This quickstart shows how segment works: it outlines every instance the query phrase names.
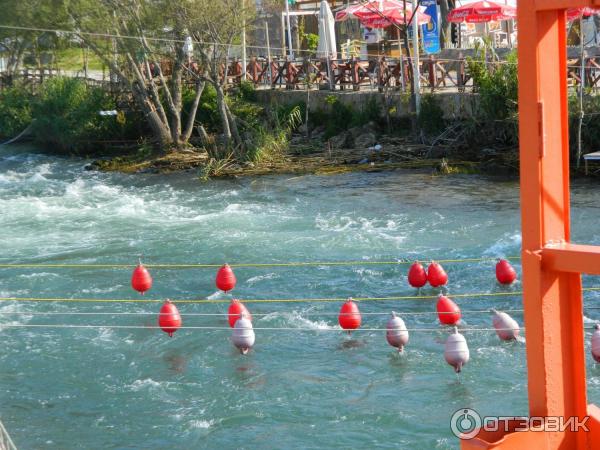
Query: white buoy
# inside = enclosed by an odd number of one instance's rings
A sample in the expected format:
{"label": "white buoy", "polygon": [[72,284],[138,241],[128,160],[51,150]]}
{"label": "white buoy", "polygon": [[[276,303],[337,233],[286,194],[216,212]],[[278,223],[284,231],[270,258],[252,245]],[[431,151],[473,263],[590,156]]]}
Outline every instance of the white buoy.
{"label": "white buoy", "polygon": [[242,313],[242,317],[236,321],[233,329],[232,336],[232,341],[235,346],[239,349],[242,354],[247,354],[248,352],[253,346],[255,342],[255,334],[253,330],[252,322],[247,318],[246,313]]}
{"label": "white buoy", "polygon": [[401,318],[397,316],[395,312],[391,312],[392,317],[388,320],[387,324],[387,328],[386,337],[388,343],[392,346],[398,348],[398,352],[402,354],[404,346],[408,343],[409,339],[409,333],[406,327],[404,322]]}
{"label": "white buoy", "polygon": [[492,308],[491,312],[495,315],[493,315],[493,325],[499,338],[506,341],[510,340],[514,340],[518,338],[520,330],[519,324],[508,314],[504,312],[498,311]]}
{"label": "white buoy", "polygon": [[595,328],[595,330],[592,336],[591,341],[591,349],[592,355],[595,361],[600,363],[600,324],[596,324],[594,328]]}
{"label": "white buoy", "polygon": [[456,373],[460,372],[462,368],[469,360],[470,355],[467,343],[465,338],[462,334],[458,333],[457,327],[454,327],[453,333],[448,336],[445,345],[444,356],[449,365],[453,366]]}

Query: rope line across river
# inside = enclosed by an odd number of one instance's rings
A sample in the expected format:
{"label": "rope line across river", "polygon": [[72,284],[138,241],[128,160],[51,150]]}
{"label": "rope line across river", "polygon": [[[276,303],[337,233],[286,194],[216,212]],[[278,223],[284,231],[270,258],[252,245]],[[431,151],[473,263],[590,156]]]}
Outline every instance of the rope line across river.
{"label": "rope line across river", "polygon": [[[71,324],[0,324],[0,328],[86,328],[97,329],[101,328],[114,329],[146,329],[150,330],[161,329],[161,326],[149,325],[93,325],[83,324],[79,325]],[[390,331],[386,328],[360,328],[349,330],[341,328],[292,327],[253,327],[252,329],[256,331],[310,331],[319,332],[323,331],[332,332],[353,332],[357,331],[368,332],[383,332]],[[213,330],[232,331],[232,327],[216,326],[180,326],[178,330]],[[462,331],[482,331],[486,332],[493,331],[502,331],[525,330],[525,328],[484,328],[473,327],[469,328],[458,328]],[[407,332],[452,332],[453,328],[449,327],[448,329],[440,328],[430,328],[408,328]]]}
{"label": "rope line across river", "polygon": [[[435,261],[439,263],[469,263],[489,261],[495,261],[499,259],[495,257],[482,257],[480,258],[433,259],[424,258],[420,259],[411,259],[372,261],[365,260],[347,261],[284,262],[278,263],[233,263],[228,265],[233,268],[274,267],[300,267],[323,266],[350,266],[373,265],[408,265],[415,261]],[[79,268],[84,269],[118,269],[135,267],[135,264],[104,264],[98,263],[80,264],[26,263],[0,263],[0,268],[59,268],[75,269]],[[145,268],[162,269],[181,269],[204,268],[219,268],[223,264],[202,263],[158,264],[144,264]],[[511,256],[503,258],[510,260],[520,260],[520,256]]]}
{"label": "rope line across river", "polygon": [[[165,299],[148,299],[144,298],[136,299],[108,299],[86,298],[48,298],[26,297],[0,297],[0,301],[31,302],[61,302],[84,303],[162,303]],[[244,299],[242,303],[301,303],[338,302],[347,301],[346,297],[340,298],[300,298],[278,299]],[[416,300],[422,300],[437,299],[440,295],[415,295],[411,296],[368,297],[353,297],[353,300],[360,302],[375,301]],[[455,294],[445,294],[453,298],[501,297],[522,295],[522,291],[515,291],[511,292],[498,292]],[[179,300],[170,300],[174,303],[190,303],[209,304],[230,303],[232,299],[181,299]],[[585,292],[600,291],[600,287],[588,287],[581,290]]]}

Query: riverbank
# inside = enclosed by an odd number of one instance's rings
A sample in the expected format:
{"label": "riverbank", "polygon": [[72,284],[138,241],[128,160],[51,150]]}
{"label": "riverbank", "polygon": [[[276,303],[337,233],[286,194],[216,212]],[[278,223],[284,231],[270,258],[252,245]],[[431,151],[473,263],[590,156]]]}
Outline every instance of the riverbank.
{"label": "riverbank", "polygon": [[[223,132],[214,89],[206,88],[200,99],[201,103],[191,138],[177,147],[154,141],[145,121],[126,96],[113,97],[108,93],[88,86],[77,80],[55,78],[46,82],[40,93],[33,95],[21,86],[3,92],[0,101],[0,136],[11,137],[27,128],[32,140],[49,153],[81,156],[95,160],[87,169],[131,173],[168,173],[180,171],[196,171],[201,179],[290,173],[295,174],[394,170],[398,168],[421,168],[440,173],[487,173],[518,174],[518,122],[516,106],[516,73],[512,66],[502,67],[494,72],[484,72],[482,67],[478,77],[479,92],[447,95],[427,94],[422,97],[420,114],[410,113],[409,98],[398,94],[333,92],[316,94],[289,92],[256,92],[251,84],[243,84],[238,91],[229,91],[226,101],[241,142],[238,146]],[[600,96],[586,95],[581,115],[577,97],[570,97],[571,130],[577,130],[581,119],[581,136],[571,135],[571,159],[577,161],[579,147],[582,154],[597,150],[596,143],[600,137],[600,125],[594,118],[600,110]],[[187,91],[185,105],[191,101]]]}
{"label": "riverbank", "polygon": [[[378,142],[367,148],[341,148],[337,145],[342,137],[324,142],[295,136],[295,143],[291,145],[288,151],[278,159],[266,161],[239,163],[234,160],[226,161],[215,161],[202,149],[189,149],[169,152],[164,155],[149,157],[126,156],[96,160],[89,164],[85,169],[109,172],[162,174],[183,171],[197,171],[199,177],[204,179],[282,174],[334,174],[352,172],[377,172],[401,169],[423,169],[442,174],[457,173],[474,173],[487,172],[481,161],[467,161],[442,157],[430,146],[414,142],[408,138],[381,137]],[[505,173],[510,174],[511,170],[507,167]]]}

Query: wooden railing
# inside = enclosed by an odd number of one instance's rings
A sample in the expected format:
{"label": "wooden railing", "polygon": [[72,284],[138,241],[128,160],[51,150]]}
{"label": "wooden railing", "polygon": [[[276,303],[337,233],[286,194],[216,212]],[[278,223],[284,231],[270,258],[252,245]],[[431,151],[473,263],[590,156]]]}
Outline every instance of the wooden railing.
{"label": "wooden railing", "polygon": [[[254,84],[257,88],[270,89],[302,90],[315,88],[329,90],[376,90],[380,92],[389,89],[409,92],[411,86],[412,76],[411,60],[405,57],[401,59],[395,58],[382,57],[370,59],[351,58],[347,60],[335,59],[330,60],[316,59],[289,60],[284,58],[279,58],[268,61],[264,58],[251,58],[246,67],[246,80]],[[450,89],[462,92],[474,88],[466,58],[460,54],[456,59],[445,59],[428,56],[420,61],[420,83],[423,91],[437,92]],[[114,92],[124,92],[124,85],[107,77],[102,79],[90,77],[84,78],[82,73],[75,74],[49,69],[24,69],[10,76],[0,73],[0,90],[18,80],[30,85],[33,90],[47,79],[59,75],[75,76],[86,80],[89,84],[103,87]],[[600,56],[584,57],[584,79],[586,88],[600,89]],[[223,66],[221,71],[222,75],[227,77],[226,84],[230,86],[238,85],[243,77],[242,63],[238,60],[233,60],[227,67]],[[575,86],[581,83],[581,59],[574,58],[568,60],[567,72],[569,85]],[[508,63],[504,61],[489,61],[491,67]],[[195,82],[191,69],[186,77],[191,84]],[[169,72],[166,67],[164,71],[168,77]]]}
{"label": "wooden railing", "polygon": [[[246,68],[246,79],[259,87],[294,90],[312,88],[341,90],[350,89],[357,91],[363,89],[375,89],[382,91],[386,88],[409,89],[412,73],[410,58],[394,59],[382,57],[377,59],[362,60],[357,58],[346,60],[330,60],[310,59],[298,60],[274,59],[269,62],[261,58],[252,58]],[[434,92],[446,89],[454,89],[462,92],[473,85],[466,58],[461,55],[456,59],[439,59],[432,55],[420,60],[420,80],[422,89]],[[600,56],[584,57],[585,77],[585,87],[600,89]],[[580,59],[575,58],[568,61],[567,73],[570,85],[580,85]],[[242,78],[242,63],[235,61],[228,66],[228,84],[238,84]],[[505,61],[489,61],[489,66],[495,66],[508,63]]]}
{"label": "wooden railing", "polygon": [[[382,57],[377,59],[362,60],[357,58],[346,60],[305,59],[301,60],[274,59],[269,62],[264,59],[252,58],[246,68],[246,79],[258,87],[281,88],[292,90],[312,88],[343,90],[350,89],[356,91],[367,88],[382,91],[386,88],[405,89],[410,85],[412,74],[409,58],[395,59]],[[456,88],[464,90],[469,80],[466,59],[462,56],[457,60],[442,60],[432,56],[420,62],[421,86],[434,92],[444,88]],[[239,83],[243,76],[242,63],[235,61],[228,66],[228,83],[235,84]]]}

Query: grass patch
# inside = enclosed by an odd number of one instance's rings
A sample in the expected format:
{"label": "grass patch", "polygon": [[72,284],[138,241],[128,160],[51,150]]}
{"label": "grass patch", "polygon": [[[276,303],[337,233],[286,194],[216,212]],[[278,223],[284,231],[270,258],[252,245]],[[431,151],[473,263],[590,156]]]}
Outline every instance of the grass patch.
{"label": "grass patch", "polygon": [[[84,58],[82,49],[78,48],[69,48],[56,51],[55,61],[54,65],[59,69],[73,71],[83,71],[84,65]],[[103,70],[103,63],[95,54],[88,50],[88,70]]]}

